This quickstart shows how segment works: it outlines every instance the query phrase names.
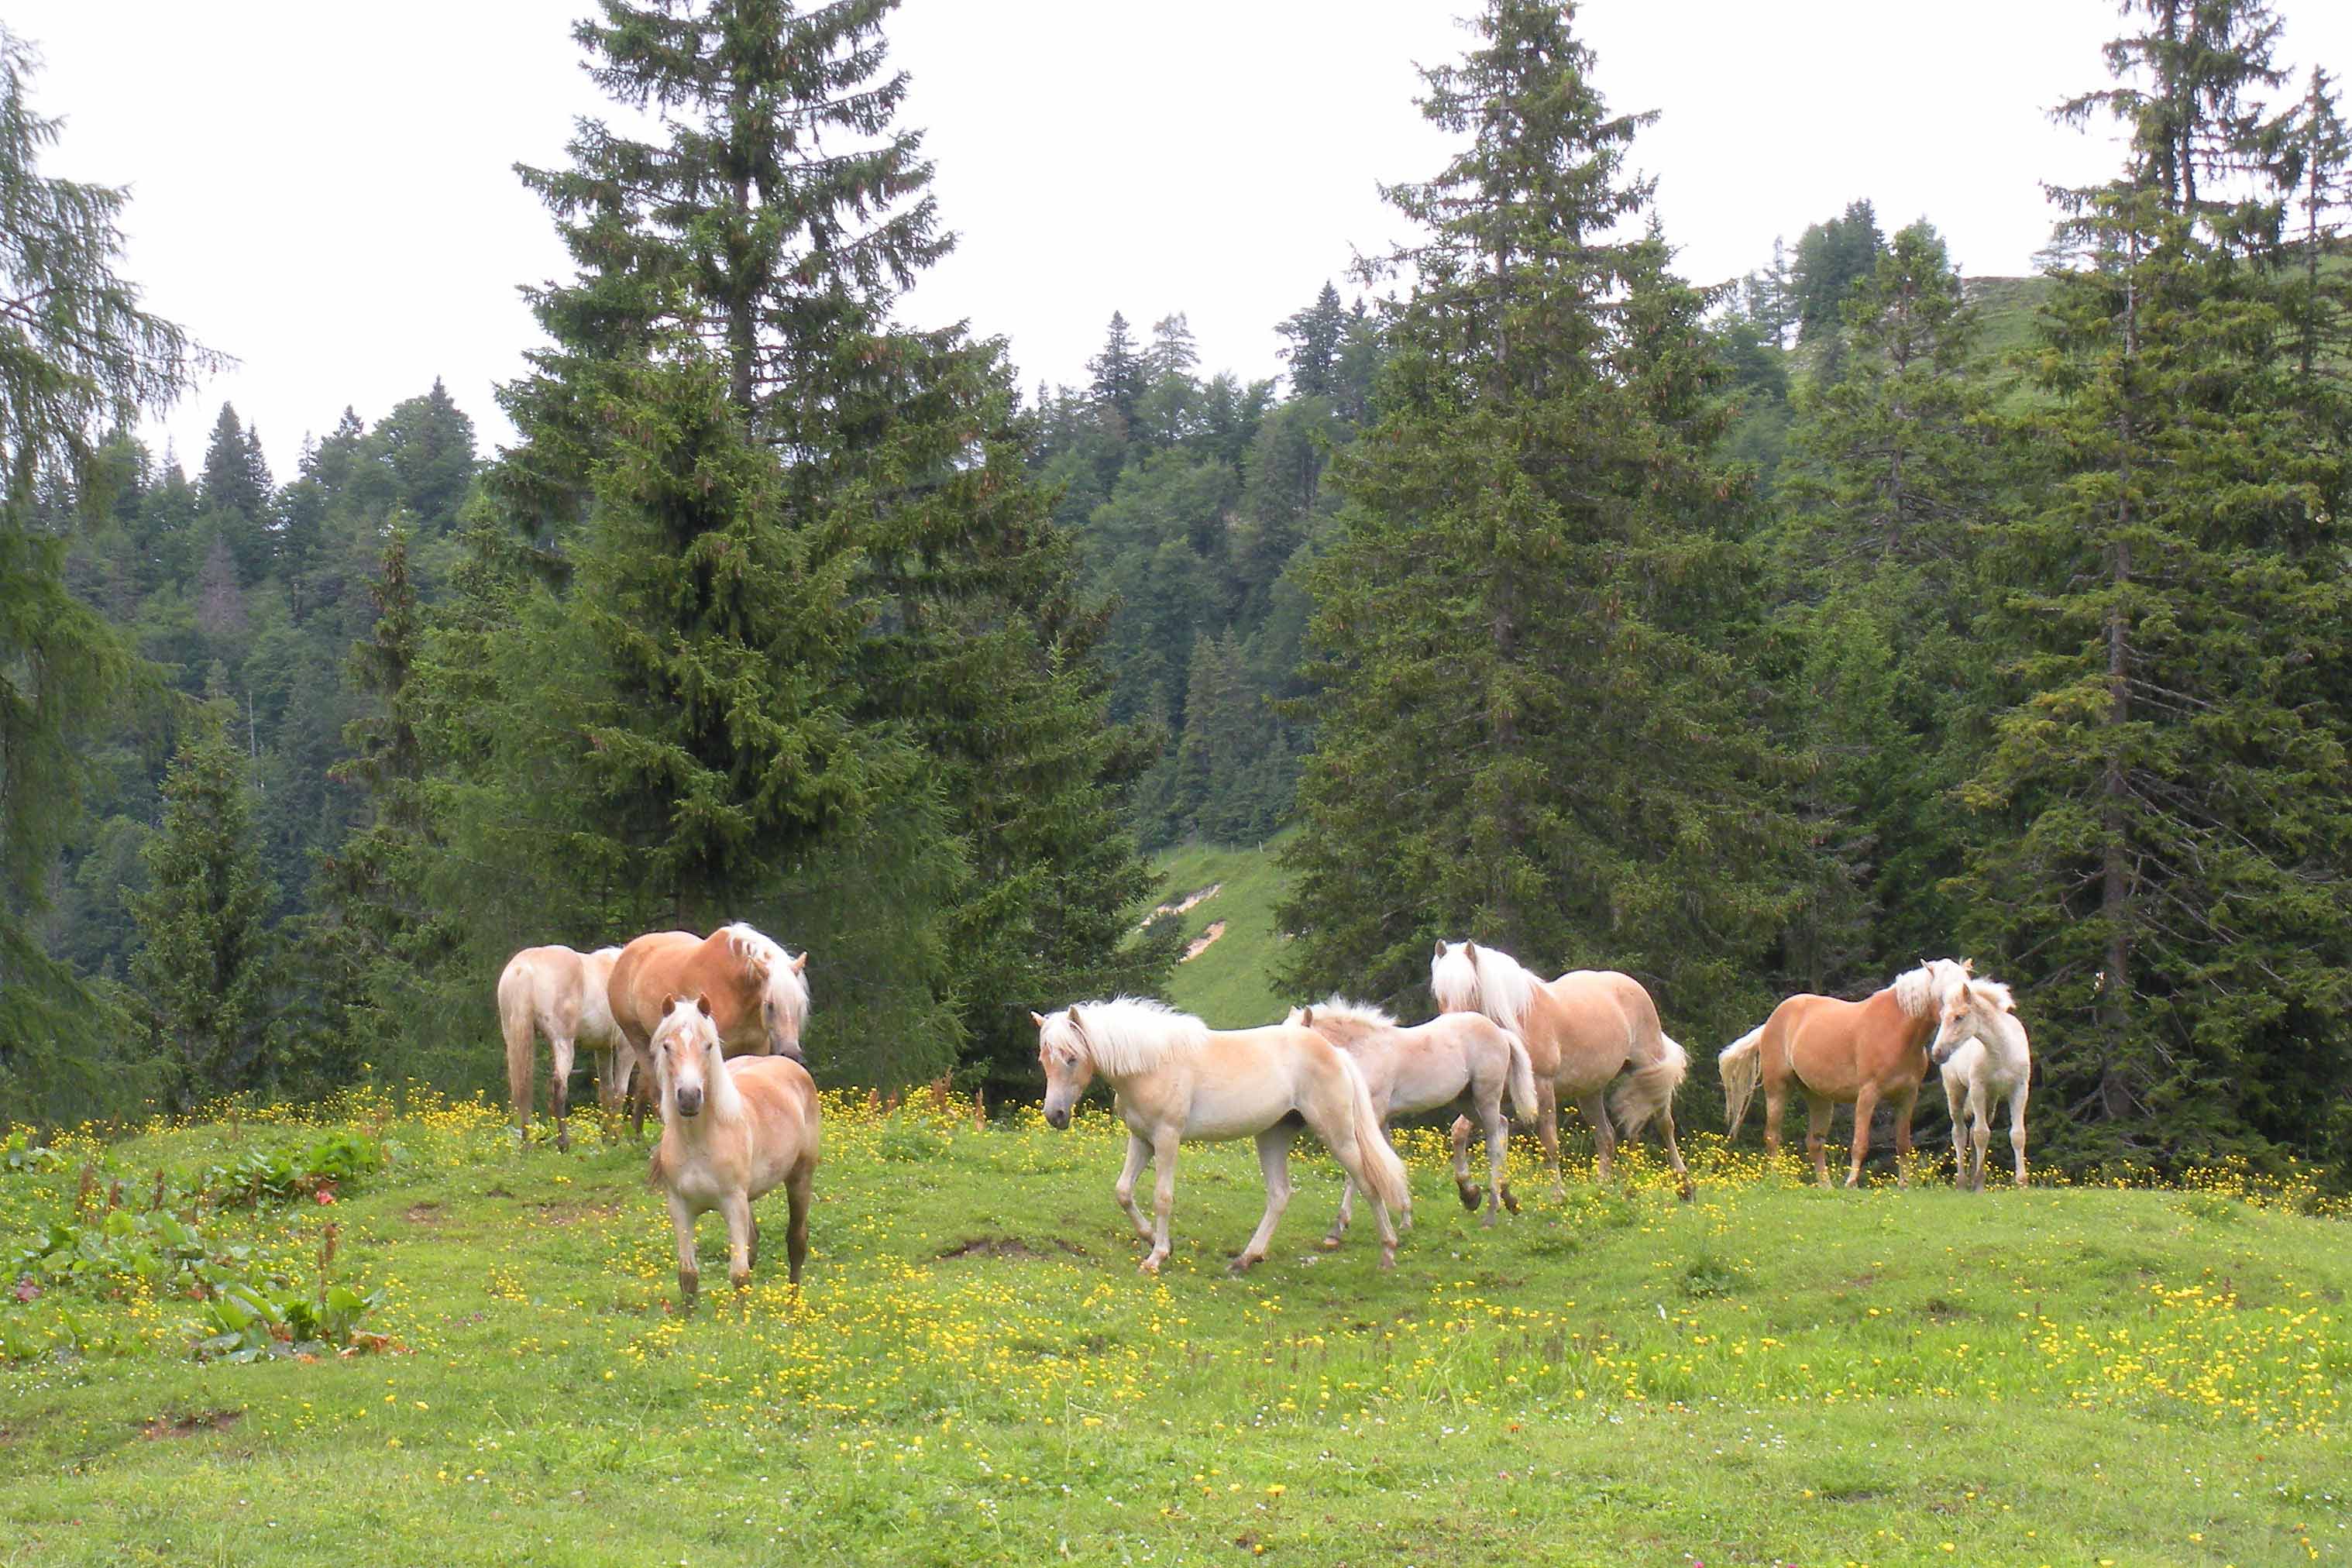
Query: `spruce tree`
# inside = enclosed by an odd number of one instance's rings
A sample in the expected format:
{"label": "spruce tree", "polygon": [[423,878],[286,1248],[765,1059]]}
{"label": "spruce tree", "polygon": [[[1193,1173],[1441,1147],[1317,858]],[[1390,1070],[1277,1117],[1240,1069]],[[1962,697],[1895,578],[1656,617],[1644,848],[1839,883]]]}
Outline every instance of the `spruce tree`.
{"label": "spruce tree", "polygon": [[1289,365],[1289,378],[1294,394],[1302,396],[1327,396],[1333,393],[1337,361],[1347,329],[1347,316],[1336,288],[1327,279],[1314,303],[1279,322],[1276,330],[1291,342],[1283,353]]}
{"label": "spruce tree", "polygon": [[1976,954],[2026,984],[2061,1148],[2076,1155],[2170,1163],[2297,1143],[2332,1160],[2352,1147],[2346,995],[2352,993],[2352,900],[2342,872],[2351,849],[2344,636],[2352,594],[2342,574],[2344,455],[2310,440],[2293,411],[2296,367],[2277,245],[2279,194],[2247,177],[2277,139],[2239,100],[2246,84],[2272,81],[2267,12],[2245,0],[2189,7],[2150,0],[2146,28],[2108,47],[2119,83],[2066,106],[2075,118],[2112,110],[2130,141],[2126,169],[2107,184],[2063,194],[2070,265],[2054,274],[2033,363],[2050,405],[2031,435],[2059,464],[2045,501],[1995,532],[1983,556],[1997,605],[1983,634],[2008,663],[2009,696],[1969,800],[1992,816],[1962,882]]}
{"label": "spruce tree", "polygon": [[1461,64],[1426,72],[1425,116],[1470,142],[1434,181],[1389,193],[1428,237],[1402,255],[1414,286],[1390,326],[1387,413],[1334,468],[1345,500],[1333,549],[1313,570],[1322,729],[1299,791],[1306,828],[1286,857],[1296,880],[1282,919],[1300,933],[1292,976],[1305,989],[1338,984],[1397,996],[1424,976],[1431,937],[1473,935],[1547,971],[1565,962],[1628,968],[1661,984],[1662,1005],[1693,1030],[1726,1027],[1758,1005],[1756,962],[1789,902],[1795,826],[1784,803],[1785,765],[1755,730],[1752,680],[1727,632],[1751,588],[1743,489],[1707,455],[1727,417],[1701,294],[1673,276],[1663,239],[1636,232],[1651,192],[1622,167],[1643,115],[1612,115],[1591,84],[1592,52],[1572,33],[1573,8],[1535,0],[1494,0],[1474,24],[1482,42]]}
{"label": "spruce tree", "polygon": [[1103,349],[1087,363],[1092,395],[1098,406],[1118,416],[1120,430],[1134,417],[1135,406],[1147,383],[1142,355],[1135,347],[1131,330],[1122,312],[1114,311],[1108,326]]}
{"label": "spruce tree", "polygon": [[[660,110],[660,142],[584,126],[564,170],[524,172],[558,216],[581,276],[534,296],[554,345],[508,400],[526,439],[495,475],[495,488],[523,531],[562,546],[576,591],[526,615],[488,661],[509,677],[499,702],[551,775],[581,873],[646,895],[664,919],[716,920],[771,902],[821,861],[849,879],[902,874],[908,962],[869,989],[915,1008],[887,1034],[951,1046],[958,1028],[923,1010],[954,1006],[979,1056],[1013,1059],[1031,998],[1092,989],[1121,974],[1114,951],[1144,869],[1108,823],[1121,781],[1139,764],[1129,736],[1105,727],[1092,650],[1102,621],[1073,598],[1072,562],[1024,462],[1033,432],[1018,412],[1001,342],[900,324],[898,294],[945,249],[918,133],[894,124],[907,82],[887,68],[881,28],[896,0],[850,0],[804,11],[781,0],[607,0],[577,31],[599,83],[628,106]],[[790,907],[770,918],[796,943],[823,916]]]}
{"label": "spruce tree", "polygon": [[269,1048],[271,940],[265,915],[275,892],[264,879],[251,829],[243,760],[229,738],[229,705],[215,697],[190,715],[164,786],[164,816],[144,853],[152,889],[131,902],[142,942],[131,963],[132,977],[144,996],[170,1068],[166,1094],[172,1110],[184,1111],[208,1095],[267,1088],[275,1074]]}
{"label": "spruce tree", "polygon": [[118,1022],[72,973],[44,952],[37,933],[57,852],[77,821],[91,763],[90,741],[141,670],[121,637],[65,584],[68,541],[40,510],[40,496],[62,489],[91,505],[101,500],[99,457],[107,434],[173,400],[211,361],[182,329],[140,308],[138,289],[117,274],[124,191],[43,175],[37,165],[59,128],[30,107],[26,87],[37,62],[31,49],[0,25],[0,1115],[32,1117],[95,1111],[102,1082],[92,1048]]}

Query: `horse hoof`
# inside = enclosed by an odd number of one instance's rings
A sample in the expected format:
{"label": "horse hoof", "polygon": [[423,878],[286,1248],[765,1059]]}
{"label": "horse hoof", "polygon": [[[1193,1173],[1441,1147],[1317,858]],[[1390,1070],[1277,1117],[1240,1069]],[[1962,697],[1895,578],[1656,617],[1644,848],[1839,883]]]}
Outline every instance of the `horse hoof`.
{"label": "horse hoof", "polygon": [[1150,1276],[1157,1276],[1160,1268],[1160,1259],[1156,1257],[1147,1257],[1139,1266],[1139,1272]]}
{"label": "horse hoof", "polygon": [[1237,1278],[1246,1273],[1258,1262],[1262,1260],[1262,1256],[1255,1257],[1245,1254],[1232,1259],[1227,1271],[1230,1276]]}
{"label": "horse hoof", "polygon": [[1465,1210],[1475,1212],[1484,1198],[1483,1191],[1475,1185],[1457,1184],[1457,1194]]}
{"label": "horse hoof", "polygon": [[678,1282],[682,1309],[691,1310],[698,1293],[698,1275],[681,1271],[678,1277]]}
{"label": "horse hoof", "polygon": [[1339,1234],[1326,1235],[1319,1243],[1321,1248],[1328,1251],[1334,1251],[1340,1247],[1343,1238]]}
{"label": "horse hoof", "polygon": [[570,1145],[567,1135],[560,1134],[555,1143],[560,1153],[568,1153]]}
{"label": "horse hoof", "polygon": [[1520,1212],[1519,1205],[1513,1191],[1506,1185],[1501,1190],[1502,1203],[1508,1213],[1515,1216]]}
{"label": "horse hoof", "polygon": [[1481,1221],[1482,1228],[1493,1228],[1499,1223],[1499,1210],[1490,1207],[1484,1215]]}
{"label": "horse hoof", "polygon": [[1383,1270],[1392,1270],[1395,1266],[1395,1253],[1393,1248],[1382,1248],[1379,1268]]}
{"label": "horse hoof", "polygon": [[739,1291],[748,1289],[751,1283],[751,1276],[748,1271],[740,1274],[730,1274],[730,1285]]}
{"label": "horse hoof", "polygon": [[1678,1194],[1681,1201],[1686,1204],[1695,1201],[1695,1186],[1686,1180],[1679,1186]]}

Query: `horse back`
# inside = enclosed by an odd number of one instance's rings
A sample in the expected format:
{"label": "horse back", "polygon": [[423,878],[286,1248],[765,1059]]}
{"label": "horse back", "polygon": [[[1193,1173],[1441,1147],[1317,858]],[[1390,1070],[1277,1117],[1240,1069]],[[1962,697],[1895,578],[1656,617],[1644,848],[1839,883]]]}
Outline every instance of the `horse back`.
{"label": "horse back", "polygon": [[647,1047],[666,994],[679,993],[677,982],[684,954],[701,945],[702,939],[690,932],[673,931],[643,934],[627,943],[614,962],[607,988],[608,1005],[614,1026],[639,1050]]}
{"label": "horse back", "polygon": [[1769,1054],[1776,1046],[1785,1062],[1809,1090],[1844,1101],[1855,1099],[1864,1082],[1872,1082],[1884,1093],[1916,1087],[1927,1072],[1921,1036],[1934,1022],[1906,1016],[1890,986],[1860,1002],[1811,994],[1801,994],[1783,1000],[1767,1025],[1768,1074],[1773,1065]]}
{"label": "horse back", "polygon": [[728,1059],[727,1068],[756,1128],[756,1140],[764,1148],[774,1150],[787,1168],[815,1162],[819,1150],[821,1116],[818,1090],[803,1065],[782,1056],[748,1056]]}

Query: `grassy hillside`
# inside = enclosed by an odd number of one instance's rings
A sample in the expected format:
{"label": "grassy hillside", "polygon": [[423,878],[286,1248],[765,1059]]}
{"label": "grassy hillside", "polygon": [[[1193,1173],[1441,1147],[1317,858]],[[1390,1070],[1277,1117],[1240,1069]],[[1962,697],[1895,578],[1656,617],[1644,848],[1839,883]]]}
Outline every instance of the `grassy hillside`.
{"label": "grassy hillside", "polygon": [[1187,942],[1205,935],[1213,925],[1223,924],[1222,933],[1195,957],[1179,965],[1169,986],[1169,1001],[1221,1026],[1246,1026],[1277,1020],[1295,998],[1285,997],[1276,979],[1280,942],[1273,912],[1283,885],[1273,857],[1284,838],[1276,838],[1261,848],[1228,848],[1193,844],[1163,853],[1155,862],[1161,878],[1159,900],[1171,904],[1214,887],[1219,890],[1181,917]]}
{"label": "grassy hillside", "polygon": [[[46,1251],[0,1299],[0,1474],[9,1563],[1212,1563],[2248,1564],[2346,1561],[2352,1233],[2305,1192],[2252,1204],[2227,1191],[1815,1191],[1699,1142],[1699,1201],[1678,1205],[1645,1164],[1624,1189],[1575,1183],[1557,1200],[1520,1172],[1525,1214],[1486,1232],[1454,1204],[1427,1144],[1411,1141],[1419,1212],[1393,1272],[1379,1272],[1365,1237],[1329,1255],[1313,1246],[1337,1195],[1328,1164],[1301,1160],[1297,1195],[1269,1263],[1243,1281],[1223,1276],[1261,1203],[1247,1144],[1185,1152],[1170,1271],[1145,1280],[1109,1197],[1119,1134],[1099,1112],[1056,1135],[1034,1117],[980,1130],[960,1104],[879,1110],[833,1100],[805,1289],[791,1292],[772,1258],[740,1299],[724,1285],[716,1226],[703,1222],[704,1305],[677,1312],[667,1227],[638,1150],[588,1131],[571,1155],[515,1147],[493,1110],[456,1106],[404,1118],[357,1105],[342,1131],[390,1162],[316,1195],[200,1215],[215,1259],[315,1292],[322,1257],[341,1291],[383,1293],[360,1325],[369,1354],[284,1344],[247,1363],[191,1358],[200,1300],[121,1264],[152,1188],[251,1191],[265,1152],[316,1144],[324,1129],[252,1120],[158,1132],[29,1172],[0,1161],[0,1239]],[[125,1206],[58,1253],[88,1158],[97,1211],[119,1174]]]}

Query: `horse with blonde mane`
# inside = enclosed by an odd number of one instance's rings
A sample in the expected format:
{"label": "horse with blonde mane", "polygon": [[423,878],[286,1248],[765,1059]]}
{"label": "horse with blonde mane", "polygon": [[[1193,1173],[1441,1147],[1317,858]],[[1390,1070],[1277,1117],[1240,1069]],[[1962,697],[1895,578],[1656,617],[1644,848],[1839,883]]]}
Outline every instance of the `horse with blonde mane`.
{"label": "horse with blonde mane", "polygon": [[2025,1117],[2032,1060],[2026,1031],[2015,1015],[2013,995],[2006,984],[1988,979],[1970,979],[1948,995],[1940,1011],[1937,1032],[1928,1052],[1931,1062],[1938,1066],[1950,1113],[1956,1162],[1956,1184],[1962,1190],[1983,1191],[1985,1165],[1990,1137],[1990,1113],[1995,1105],[2006,1101],[2010,1112],[2015,1186],[2024,1188],[2027,1183]]}
{"label": "horse with blonde mane", "polygon": [[1969,964],[1938,959],[1923,963],[1862,1002],[1802,993],[1782,1001],[1764,1024],[1725,1048],[1717,1058],[1727,1099],[1727,1139],[1734,1137],[1759,1081],[1766,1096],[1767,1155],[1778,1155],[1784,1107],[1792,1084],[1804,1089],[1809,1118],[1808,1148],[1821,1185],[1829,1186],[1824,1142],[1836,1104],[1854,1105],[1855,1125],[1847,1187],[1857,1187],[1869,1146],[1872,1117],[1882,1100],[1895,1106],[1898,1184],[1907,1184],[1913,1110],[1928,1064],[1927,1051],[1940,1005],[1966,982]]}
{"label": "horse with blonde mane", "polygon": [[[1373,1198],[1383,1268],[1393,1266],[1397,1237],[1390,1210],[1410,1221],[1410,1191],[1404,1167],[1383,1136],[1363,1077],[1349,1056],[1312,1029],[1288,1024],[1236,1031],[1212,1031],[1201,1019],[1149,1000],[1123,997],[1032,1016],[1040,1032],[1039,1058],[1046,1078],[1045,1119],[1055,1129],[1067,1127],[1074,1104],[1098,1073],[1117,1090],[1118,1112],[1129,1129],[1128,1156],[1115,1191],[1120,1206],[1150,1248],[1140,1271],[1155,1275],[1170,1253],[1176,1161],[1181,1142],[1255,1138],[1268,1199],[1260,1225],[1231,1268],[1237,1274],[1262,1260],[1292,1191],[1287,1171],[1289,1152],[1301,1121],[1326,1143],[1345,1172]],[[1146,1165],[1157,1163],[1156,1226],[1147,1225],[1133,1200],[1134,1186]]]}
{"label": "horse with blonde mane", "polygon": [[648,1184],[665,1192],[676,1237],[682,1305],[691,1306],[699,1286],[693,1226],[701,1213],[720,1210],[729,1236],[730,1282],[740,1289],[757,1260],[758,1235],[751,1202],[779,1185],[786,1186],[789,1200],[788,1276],[798,1286],[807,1249],[807,1218],[821,1141],[819,1100],[814,1083],[798,1060],[782,1056],[750,1056],[728,1061],[709,997],[696,996],[690,1005],[675,994],[665,997],[648,1047],[658,1089],[662,1133],[648,1167]]}
{"label": "horse with blonde mane", "polygon": [[652,932],[629,942],[614,963],[607,990],[613,1021],[627,1041],[641,1077],[632,1096],[633,1132],[641,1135],[651,1090],[650,1041],[666,997],[705,995],[727,1055],[777,1055],[803,1060],[800,1040],[810,1005],[805,952],[796,957],[748,924],[738,922],[720,927],[706,938],[684,931]]}
{"label": "horse with blonde mane", "polygon": [[519,1133],[527,1137],[532,1109],[537,1037],[548,1039],[551,1061],[551,1091],[560,1151],[568,1151],[568,1086],[576,1047],[584,1045],[594,1053],[599,1101],[608,1109],[617,1107],[625,1081],[625,1061],[619,1056],[625,1043],[612,1016],[608,998],[608,980],[622,949],[613,946],[584,954],[562,944],[527,948],[515,953],[499,975],[497,995],[513,1110]]}
{"label": "horse with blonde mane", "polygon": [[[1693,1197],[1693,1186],[1678,1146],[1672,1110],[1673,1097],[1687,1073],[1688,1055],[1661,1026],[1654,1001],[1636,979],[1616,971],[1570,971],[1547,983],[1499,949],[1439,941],[1432,960],[1431,988],[1441,1013],[1476,1012],[1519,1036],[1531,1059],[1537,1091],[1538,1129],[1557,1195],[1562,1193],[1557,1106],[1561,1098],[1576,1103],[1595,1131],[1597,1179],[1610,1179],[1618,1136],[1633,1139],[1654,1118],[1684,1200]],[[1458,1159],[1471,1131],[1466,1117],[1454,1123],[1453,1138]],[[1606,1092],[1622,1071],[1627,1075],[1612,1094]]]}
{"label": "horse with blonde mane", "polygon": [[[1384,1137],[1391,1115],[1430,1110],[1452,1104],[1467,1093],[1486,1131],[1490,1176],[1484,1225],[1494,1226],[1503,1205],[1516,1215],[1518,1205],[1504,1176],[1507,1131],[1502,1107],[1507,1088],[1517,1115],[1526,1120],[1535,1115],[1536,1093],[1528,1051],[1517,1037],[1478,1014],[1447,1014],[1413,1027],[1402,1027],[1383,1010],[1336,995],[1319,1004],[1290,1010],[1286,1023],[1311,1028],[1349,1055],[1364,1079]],[[1466,1209],[1476,1212],[1482,1194],[1470,1179],[1466,1148],[1456,1146],[1454,1169],[1458,1193]],[[1336,1249],[1351,1222],[1355,1184],[1349,1177],[1324,1247]]]}

